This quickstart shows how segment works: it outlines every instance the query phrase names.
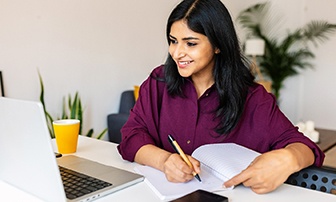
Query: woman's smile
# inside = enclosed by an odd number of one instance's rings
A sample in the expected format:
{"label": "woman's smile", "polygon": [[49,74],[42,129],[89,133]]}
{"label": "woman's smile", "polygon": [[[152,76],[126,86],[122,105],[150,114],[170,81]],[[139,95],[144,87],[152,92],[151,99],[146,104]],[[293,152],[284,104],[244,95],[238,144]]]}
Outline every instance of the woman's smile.
{"label": "woman's smile", "polygon": [[185,67],[189,66],[189,64],[190,64],[194,61],[178,61],[177,64],[179,68],[187,68]]}

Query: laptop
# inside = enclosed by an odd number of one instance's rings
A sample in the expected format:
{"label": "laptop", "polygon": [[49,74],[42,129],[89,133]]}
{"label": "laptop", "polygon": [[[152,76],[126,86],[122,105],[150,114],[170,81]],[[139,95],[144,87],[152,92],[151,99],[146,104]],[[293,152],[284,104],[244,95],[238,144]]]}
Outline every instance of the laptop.
{"label": "laptop", "polygon": [[[46,201],[53,201],[57,202],[64,201],[90,201],[143,181],[143,176],[113,167],[102,164],[72,155],[66,155],[56,159],[55,154],[53,150],[42,104],[40,102],[28,101],[0,97],[0,180],[1,180]],[[88,187],[85,194],[82,193],[77,196],[72,195],[65,191],[66,185],[62,185],[66,178],[59,171],[64,169],[78,176],[95,180],[94,182],[76,183],[77,185],[86,183]],[[83,188],[73,187],[75,191],[83,191]],[[99,184],[98,188],[91,186]]]}

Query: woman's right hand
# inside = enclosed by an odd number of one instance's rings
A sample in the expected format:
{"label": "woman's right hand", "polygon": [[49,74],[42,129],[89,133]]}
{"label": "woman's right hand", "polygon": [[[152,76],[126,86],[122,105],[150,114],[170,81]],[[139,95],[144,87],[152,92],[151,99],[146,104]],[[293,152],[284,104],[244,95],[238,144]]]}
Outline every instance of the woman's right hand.
{"label": "woman's right hand", "polygon": [[189,160],[193,166],[193,168],[191,168],[187,165],[180,156],[180,155],[176,153],[172,153],[166,160],[163,165],[163,170],[162,170],[166,176],[167,180],[171,182],[181,183],[183,182],[187,182],[193,179],[194,177],[193,172],[200,173],[200,162],[192,157],[188,155],[187,156]]}
{"label": "woman's right hand", "polygon": [[176,153],[171,153],[167,151],[157,147],[158,146],[148,144],[141,147],[136,154],[135,158],[135,162],[144,165],[150,166],[157,169],[163,171],[168,181],[173,182],[185,182],[189,181],[193,179],[193,170],[197,173],[201,173],[200,166],[200,162],[192,157],[188,155],[186,155],[193,167],[193,169],[191,168],[185,163],[180,155]]}

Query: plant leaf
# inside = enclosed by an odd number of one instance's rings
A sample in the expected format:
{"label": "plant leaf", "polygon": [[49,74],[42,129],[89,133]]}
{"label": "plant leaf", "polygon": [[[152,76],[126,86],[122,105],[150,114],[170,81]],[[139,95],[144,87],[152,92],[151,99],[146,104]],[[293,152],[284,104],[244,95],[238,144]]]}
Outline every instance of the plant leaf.
{"label": "plant leaf", "polygon": [[95,130],[91,129],[87,132],[86,136],[88,137],[92,137],[94,132],[94,131]]}
{"label": "plant leaf", "polygon": [[108,130],[108,128],[105,128],[97,137],[97,139],[99,139],[103,138],[105,134]]}
{"label": "plant leaf", "polygon": [[49,131],[50,137],[53,138],[55,137],[52,125],[53,119],[49,113],[47,112],[45,103],[44,98],[44,86],[42,77],[38,69],[38,74],[39,78],[41,91],[40,94],[40,101],[43,107],[43,108],[45,115],[46,120],[48,129]]}
{"label": "plant leaf", "polygon": [[307,24],[302,28],[302,34],[305,38],[308,42],[309,41],[313,42],[316,47],[318,46],[318,43],[322,43],[329,39],[329,38],[336,30],[336,24],[331,24],[326,21],[318,21],[314,20]]}

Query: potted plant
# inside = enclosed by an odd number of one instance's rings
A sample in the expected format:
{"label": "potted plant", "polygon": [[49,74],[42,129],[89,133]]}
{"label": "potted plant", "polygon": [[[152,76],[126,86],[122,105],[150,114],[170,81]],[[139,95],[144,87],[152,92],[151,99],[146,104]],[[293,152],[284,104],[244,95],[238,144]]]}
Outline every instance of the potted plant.
{"label": "potted plant", "polygon": [[265,52],[263,56],[258,57],[261,71],[265,76],[271,79],[272,83],[272,90],[277,99],[279,99],[281,89],[284,81],[287,77],[295,75],[299,73],[298,69],[305,69],[313,66],[312,65],[309,60],[315,57],[309,46],[309,42],[316,46],[320,43],[326,41],[332,33],[333,34],[336,30],[336,24],[331,24],[325,21],[311,21],[301,28],[298,28],[292,32],[287,32],[287,36],[279,38],[273,37],[268,35],[270,29],[274,29],[268,21],[270,2],[260,3],[252,6],[240,12],[237,18],[238,23],[242,26],[243,29],[247,30],[247,36],[251,38],[255,37],[263,39],[265,42]]}
{"label": "potted plant", "polygon": [[[82,130],[83,116],[83,111],[80,97],[79,96],[78,92],[76,92],[73,101],[71,95],[68,96],[68,100],[66,102],[65,96],[63,99],[63,103],[62,114],[61,118],[56,118],[59,119],[76,119],[80,120],[80,125],[79,134],[84,135]],[[51,138],[55,137],[52,125],[52,123],[54,119],[46,109],[46,105],[44,99],[44,86],[42,78],[40,74],[39,73],[40,85],[41,89],[40,98],[40,102],[42,103],[44,110],[48,127]],[[92,127],[85,135],[85,136],[89,137],[93,137],[94,130]],[[106,128],[95,138],[100,139],[105,135],[106,131],[107,133],[107,128]]]}

